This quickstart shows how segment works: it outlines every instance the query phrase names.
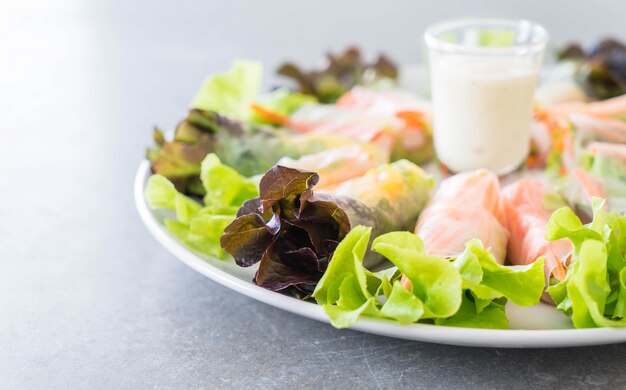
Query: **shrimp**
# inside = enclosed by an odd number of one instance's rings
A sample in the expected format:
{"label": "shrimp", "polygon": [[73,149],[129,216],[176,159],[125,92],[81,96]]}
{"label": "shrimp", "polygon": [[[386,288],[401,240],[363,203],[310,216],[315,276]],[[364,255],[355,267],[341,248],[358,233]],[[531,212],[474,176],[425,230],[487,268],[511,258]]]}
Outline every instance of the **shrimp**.
{"label": "shrimp", "polygon": [[508,237],[505,227],[506,223],[504,211],[500,196],[500,188],[497,175],[485,170],[477,170],[470,172],[462,173],[444,180],[429,205],[420,216],[415,232],[424,242],[426,250],[429,254],[450,257],[460,254],[465,248],[465,242],[473,238],[479,238],[485,247],[489,249],[499,263],[503,263],[506,251],[506,244]]}
{"label": "shrimp", "polygon": [[510,235],[507,248],[507,258],[510,263],[516,265],[525,265],[533,262],[543,255],[545,262],[546,283],[549,283],[550,277],[553,276],[562,281],[565,277],[565,264],[571,256],[572,246],[568,240],[564,239],[551,242],[545,239],[547,225],[552,213],[545,205],[545,197],[549,192],[547,185],[542,181],[536,178],[526,177],[507,186],[503,189],[502,194]]}
{"label": "shrimp", "polygon": [[[474,238],[478,238],[494,257],[499,264],[503,264],[505,259],[507,242],[509,234],[506,228],[506,218],[502,201],[500,195],[500,188],[498,179],[496,175],[488,171],[480,169],[475,171],[458,174],[443,181],[439,189],[429,204],[419,217],[415,232],[424,242],[425,249],[428,254],[446,257],[455,257],[464,251],[466,242]],[[401,282],[404,287],[410,289],[410,282],[404,275]]]}

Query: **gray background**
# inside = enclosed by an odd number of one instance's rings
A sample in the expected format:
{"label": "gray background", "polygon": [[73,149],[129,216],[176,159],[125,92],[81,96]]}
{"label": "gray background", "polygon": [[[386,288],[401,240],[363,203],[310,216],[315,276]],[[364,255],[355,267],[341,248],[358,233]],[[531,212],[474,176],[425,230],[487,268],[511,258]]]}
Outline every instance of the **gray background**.
{"label": "gray background", "polygon": [[556,350],[507,350],[463,348],[402,341],[333,328],[274,309],[226,289],[191,270],[161,248],[141,224],[132,204],[132,179],[155,123],[171,128],[183,115],[193,94],[206,74],[226,68],[234,58],[263,59],[268,77],[277,63],[288,58],[311,64],[328,48],[336,49],[355,42],[372,52],[382,49],[401,62],[417,62],[421,56],[420,35],[428,23],[443,18],[470,15],[514,16],[531,18],[545,24],[558,44],[570,38],[587,40],[610,33],[626,39],[625,3],[620,1],[463,1],[410,2],[406,1],[317,1],[312,2],[280,1],[201,1],[1,2],[0,13],[0,388],[169,388],[232,387],[423,388],[577,388],[626,386],[624,345]]}

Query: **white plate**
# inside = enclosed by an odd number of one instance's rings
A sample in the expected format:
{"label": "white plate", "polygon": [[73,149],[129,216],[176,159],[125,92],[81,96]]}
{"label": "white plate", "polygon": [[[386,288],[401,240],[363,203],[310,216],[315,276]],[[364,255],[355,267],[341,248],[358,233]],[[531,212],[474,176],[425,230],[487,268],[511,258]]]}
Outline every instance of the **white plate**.
{"label": "white plate", "polygon": [[[613,328],[573,329],[569,319],[549,305],[541,304],[528,308],[519,307],[509,304],[507,310],[511,329],[497,330],[437,326],[425,324],[399,325],[390,321],[364,318],[358,320],[351,328],[364,332],[405,339],[455,345],[489,347],[522,347],[526,348],[582,346],[626,342],[626,328],[617,329]],[[328,319],[320,306],[261,288],[252,283],[255,267],[242,268],[235,265],[233,260],[222,260],[195,252],[187,248],[167,232],[158,213],[150,210],[143,196],[144,188],[151,173],[149,162],[144,160],[137,171],[134,188],[135,203],[142,220],[154,237],[177,258],[200,273],[229,288],[259,301],[308,318],[328,323]]]}

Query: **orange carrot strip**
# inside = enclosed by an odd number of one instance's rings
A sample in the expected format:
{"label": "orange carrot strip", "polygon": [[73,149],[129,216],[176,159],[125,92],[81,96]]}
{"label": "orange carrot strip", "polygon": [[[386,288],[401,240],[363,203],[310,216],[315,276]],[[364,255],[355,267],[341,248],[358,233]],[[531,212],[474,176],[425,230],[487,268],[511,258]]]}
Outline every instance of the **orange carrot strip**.
{"label": "orange carrot strip", "polygon": [[422,128],[426,127],[426,123],[424,114],[416,111],[400,111],[395,114],[399,119],[402,119],[407,127],[415,127]]}
{"label": "orange carrot strip", "polygon": [[276,124],[286,124],[289,118],[281,114],[271,110],[267,108],[256,103],[251,103],[250,106],[253,112],[269,122]]}

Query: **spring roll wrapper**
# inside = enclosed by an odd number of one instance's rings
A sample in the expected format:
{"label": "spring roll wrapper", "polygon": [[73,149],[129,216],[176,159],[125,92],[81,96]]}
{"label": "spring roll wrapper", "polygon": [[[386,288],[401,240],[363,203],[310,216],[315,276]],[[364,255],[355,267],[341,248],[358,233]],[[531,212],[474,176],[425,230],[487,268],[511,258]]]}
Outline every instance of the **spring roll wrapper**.
{"label": "spring roll wrapper", "polygon": [[[307,291],[311,290],[325,271],[335,248],[352,227],[361,225],[373,227],[373,238],[410,222],[405,219],[398,222],[382,208],[374,208],[369,205],[385,203],[381,198],[388,195],[387,191],[380,192],[377,203],[370,197],[366,202],[341,194],[313,192],[313,188],[320,178],[316,173],[276,165],[264,175],[260,183],[260,197],[247,202],[240,208],[237,219],[227,227],[221,241],[223,246],[235,259],[239,266],[249,266],[261,262],[255,278],[257,284],[272,290],[281,290],[291,286],[295,286]],[[365,266],[371,268],[380,263],[383,258],[369,251],[364,260]],[[430,177],[424,175],[423,180],[432,181]],[[409,173],[421,172],[411,168]],[[412,191],[405,196],[415,195]],[[369,175],[370,181],[375,176]],[[422,198],[427,198],[427,192]]]}
{"label": "spring roll wrapper", "polygon": [[478,170],[455,175],[443,181],[440,187],[431,201],[419,218],[415,232],[424,242],[426,250],[429,254],[447,257],[455,257],[464,251],[466,242],[474,238],[478,238],[494,257],[498,263],[503,264],[505,258],[508,235],[502,202],[500,198],[500,189],[498,179],[494,174],[485,170]]}
{"label": "spring roll wrapper", "polygon": [[523,265],[531,263],[541,256],[545,258],[545,267],[546,283],[548,284],[552,276],[561,281],[565,278],[565,265],[572,254],[572,244],[567,240],[547,241],[545,237],[548,223],[553,210],[546,208],[546,196],[551,194],[547,185],[542,181],[536,178],[526,177],[505,187],[502,195],[508,220],[508,227],[511,235],[508,245],[507,257],[510,263],[516,265]]}

